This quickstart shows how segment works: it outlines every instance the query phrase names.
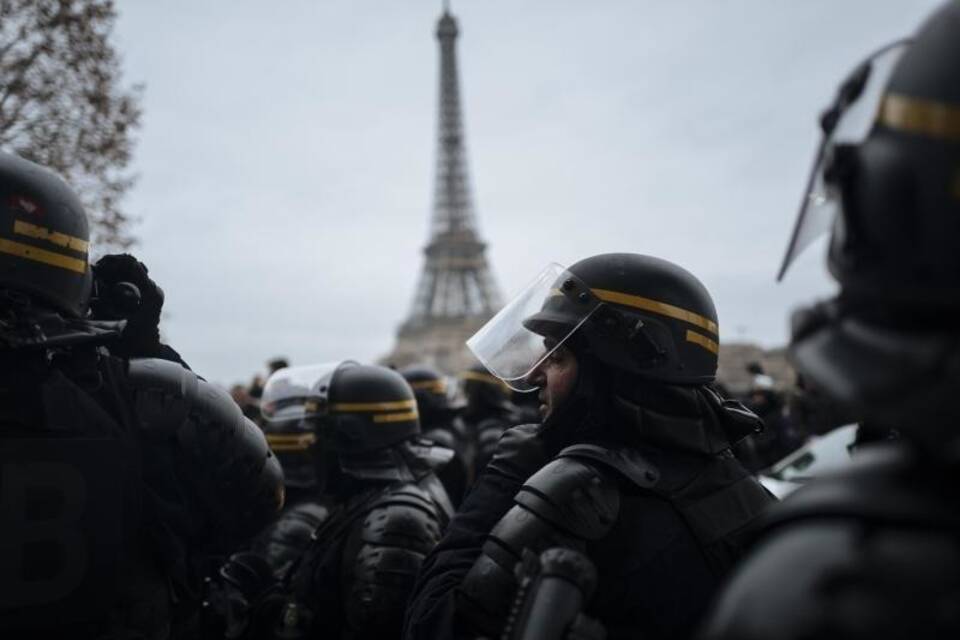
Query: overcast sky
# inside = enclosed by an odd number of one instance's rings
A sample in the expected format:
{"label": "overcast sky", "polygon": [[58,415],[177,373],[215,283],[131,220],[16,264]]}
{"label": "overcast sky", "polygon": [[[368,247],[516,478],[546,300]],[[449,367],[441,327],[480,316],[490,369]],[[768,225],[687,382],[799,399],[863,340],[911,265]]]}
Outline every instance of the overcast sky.
{"label": "overcast sky", "polygon": [[[810,250],[779,286],[773,278],[787,240],[818,136],[815,120],[844,75],[872,49],[911,32],[938,2],[931,0],[454,0],[469,162],[480,227],[496,279],[506,296],[520,288],[550,260],[566,264],[600,252],[625,251],[654,254],[682,264],[702,279],[717,301],[722,339],[782,344],[791,307],[829,291],[820,247]],[[396,327],[408,312],[427,239],[435,155],[438,49],[433,33],[442,3],[424,0],[176,1],[121,0],[115,37],[129,82],[145,82],[144,118],[133,166],[141,177],[126,204],[141,220],[137,253],[167,293],[164,334],[199,373],[222,385],[247,379],[271,356],[283,354],[298,363],[345,358],[371,360],[390,350]]]}

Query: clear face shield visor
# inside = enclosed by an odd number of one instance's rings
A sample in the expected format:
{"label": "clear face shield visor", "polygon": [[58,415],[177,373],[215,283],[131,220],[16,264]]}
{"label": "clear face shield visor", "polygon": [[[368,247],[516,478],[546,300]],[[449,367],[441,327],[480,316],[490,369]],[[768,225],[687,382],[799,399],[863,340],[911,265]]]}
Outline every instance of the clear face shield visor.
{"label": "clear face shield visor", "polygon": [[263,417],[270,422],[288,421],[319,416],[326,413],[328,388],[334,374],[343,362],[336,362],[290,367],[277,370],[268,378],[262,394],[260,406]]}
{"label": "clear face shield visor", "polygon": [[908,39],[891,44],[877,51],[855,69],[841,86],[833,105],[821,118],[821,125],[824,131],[806,187],[793,233],[777,276],[778,281],[782,280],[790,265],[813,241],[831,230],[840,212],[840,195],[836,186],[824,179],[824,173],[831,163],[833,152],[837,145],[857,145],[864,141],[874,126],[884,95],[884,90],[897,63],[910,44]]}
{"label": "clear face shield visor", "polygon": [[517,392],[530,392],[539,388],[528,380],[529,376],[587,320],[602,303],[579,279],[560,265],[553,263],[545,268],[498,313],[467,341],[467,346],[488,371]]}

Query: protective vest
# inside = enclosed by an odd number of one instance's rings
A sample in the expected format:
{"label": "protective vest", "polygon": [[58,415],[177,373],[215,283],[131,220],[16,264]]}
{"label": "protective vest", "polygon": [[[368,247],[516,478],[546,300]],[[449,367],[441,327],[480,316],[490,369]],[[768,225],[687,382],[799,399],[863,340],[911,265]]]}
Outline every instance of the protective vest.
{"label": "protective vest", "polygon": [[565,547],[586,552],[591,544],[601,544],[620,519],[623,491],[645,491],[668,501],[694,536],[709,567],[717,575],[725,574],[742,552],[745,537],[758,516],[773,499],[742,467],[728,450],[707,456],[673,458],[669,464],[657,465],[636,449],[579,443],[562,450],[558,456],[529,478],[514,498],[515,504],[491,531],[481,554],[459,588],[457,610],[471,626],[487,636],[501,633],[516,590],[515,567],[525,549],[538,554],[551,547]]}
{"label": "protective vest", "polygon": [[34,638],[46,627],[57,627],[52,636],[63,636],[68,626],[73,636],[98,636],[106,632],[121,636],[166,637],[199,606],[197,569],[207,553],[221,552],[261,528],[283,503],[282,474],[260,431],[243,417],[228,395],[175,363],[150,359],[126,361],[111,357],[102,348],[89,345],[54,351],[49,363],[45,351],[25,349],[0,353],[0,495],[0,627],[27,629]]}
{"label": "protective vest", "polygon": [[[37,356],[12,351],[0,355],[0,507],[0,629],[29,629],[31,638],[70,627],[73,637],[104,633],[103,620],[121,597],[119,586],[136,561],[140,522],[140,448],[123,399],[117,392],[122,363],[91,350],[78,350],[45,366]],[[97,389],[96,399],[88,389]]]}
{"label": "protective vest", "polygon": [[330,637],[357,638],[374,638],[394,636],[400,634],[406,602],[424,557],[437,542],[451,515],[445,491],[432,473],[417,482],[400,482],[360,492],[331,514],[313,534],[310,546],[299,563],[292,568],[288,577],[290,597],[275,628],[277,635],[286,638],[314,637],[321,630]]}

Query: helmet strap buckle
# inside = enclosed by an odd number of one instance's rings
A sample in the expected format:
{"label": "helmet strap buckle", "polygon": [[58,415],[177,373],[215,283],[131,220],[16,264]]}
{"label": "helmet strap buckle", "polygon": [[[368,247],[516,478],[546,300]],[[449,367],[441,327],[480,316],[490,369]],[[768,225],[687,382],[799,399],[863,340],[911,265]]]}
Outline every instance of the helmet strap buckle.
{"label": "helmet strap buckle", "polygon": [[631,354],[636,361],[641,362],[648,366],[652,365],[663,359],[667,354],[666,350],[651,336],[642,318],[637,318],[633,325],[625,331],[626,343],[630,347]]}

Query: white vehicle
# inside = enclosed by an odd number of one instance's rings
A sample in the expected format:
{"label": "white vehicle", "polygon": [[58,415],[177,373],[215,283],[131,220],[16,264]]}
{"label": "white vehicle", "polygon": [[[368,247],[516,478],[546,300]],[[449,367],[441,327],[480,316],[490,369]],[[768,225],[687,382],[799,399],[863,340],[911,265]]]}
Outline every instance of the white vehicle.
{"label": "white vehicle", "polygon": [[857,424],[850,424],[838,428],[822,436],[814,436],[805,444],[757,476],[761,483],[778,498],[782,499],[808,481],[839,469],[846,465],[851,459],[850,447],[856,438]]}

